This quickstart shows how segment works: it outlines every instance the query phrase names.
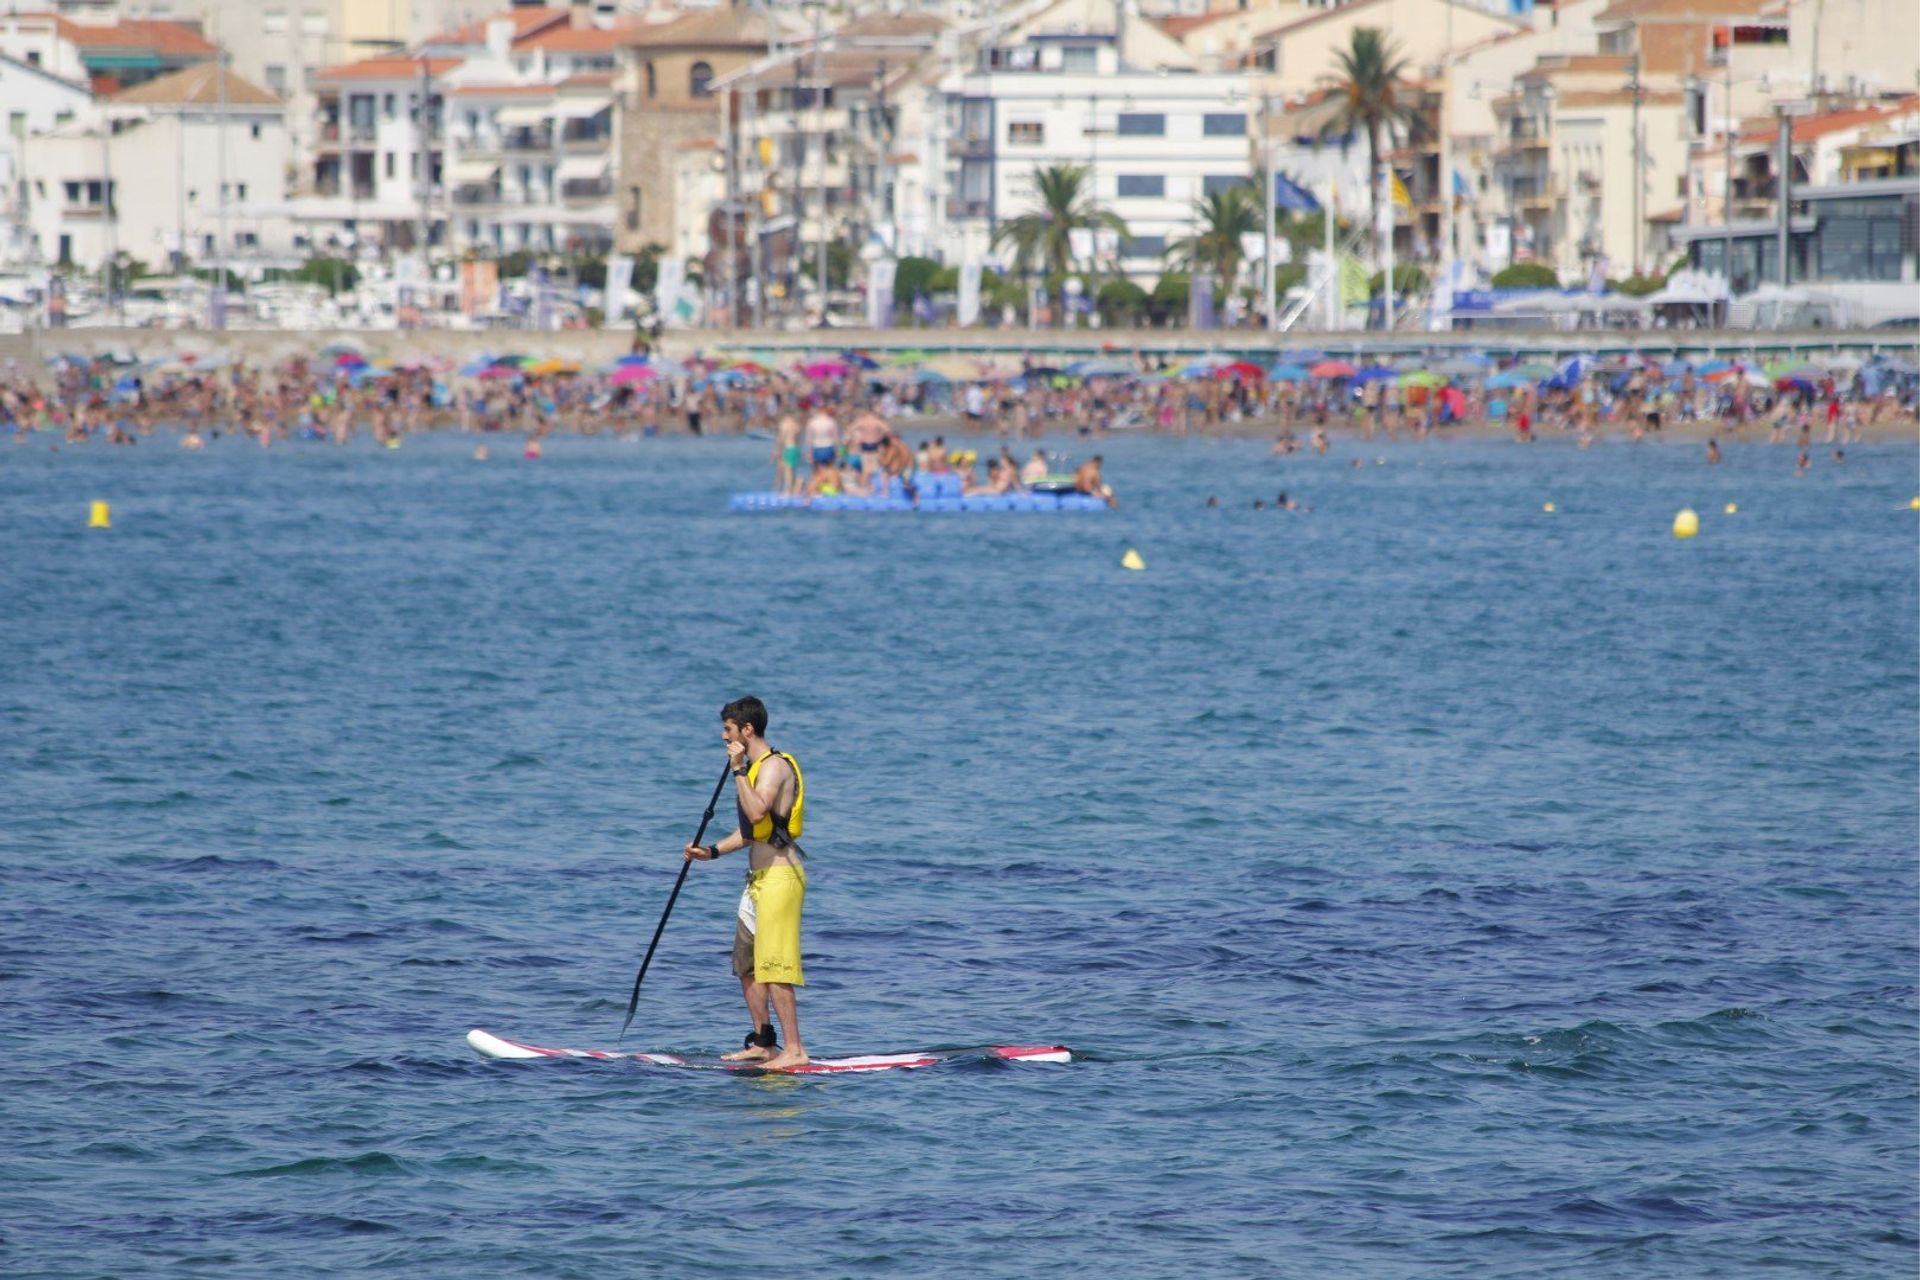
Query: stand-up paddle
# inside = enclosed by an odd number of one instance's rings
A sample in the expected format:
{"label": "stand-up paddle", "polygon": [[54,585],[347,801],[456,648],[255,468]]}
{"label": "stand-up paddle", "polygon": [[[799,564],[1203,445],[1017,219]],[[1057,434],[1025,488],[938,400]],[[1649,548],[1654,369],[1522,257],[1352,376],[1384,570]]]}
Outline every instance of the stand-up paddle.
{"label": "stand-up paddle", "polygon": [[[679,874],[636,977],[619,1040],[623,1040],[634,1016],[642,983],[692,862],[684,859]],[[719,796],[727,781],[731,768],[731,760],[723,768],[691,844],[698,845],[715,812]]]}

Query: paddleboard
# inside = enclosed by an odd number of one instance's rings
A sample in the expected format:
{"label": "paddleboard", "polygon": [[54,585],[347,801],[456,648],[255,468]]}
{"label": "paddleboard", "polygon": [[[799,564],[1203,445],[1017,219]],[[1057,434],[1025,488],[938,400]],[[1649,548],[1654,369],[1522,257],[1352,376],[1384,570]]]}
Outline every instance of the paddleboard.
{"label": "paddleboard", "polygon": [[[782,1069],[778,1074],[816,1074],[866,1072],[927,1067],[958,1058],[993,1058],[1005,1061],[1067,1063],[1073,1058],[1069,1050],[1061,1046],[989,1046],[972,1049],[814,1059],[805,1066]],[[730,1062],[715,1058],[692,1058],[662,1053],[545,1047],[507,1039],[476,1028],[467,1034],[468,1045],[486,1058],[513,1060],[568,1058],[633,1061],[660,1066],[766,1073],[766,1069],[753,1062]]]}

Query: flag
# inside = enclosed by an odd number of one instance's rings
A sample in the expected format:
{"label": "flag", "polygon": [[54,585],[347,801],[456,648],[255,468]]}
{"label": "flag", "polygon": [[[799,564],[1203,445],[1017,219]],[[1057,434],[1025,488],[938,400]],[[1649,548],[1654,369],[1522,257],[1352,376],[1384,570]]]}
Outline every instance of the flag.
{"label": "flag", "polygon": [[1339,292],[1342,307],[1368,302],[1370,276],[1364,264],[1355,256],[1344,256],[1340,259],[1339,274]]}
{"label": "flag", "polygon": [[1274,173],[1274,202],[1279,209],[1297,213],[1312,213],[1321,211],[1321,203],[1311,193],[1285,174]]}
{"label": "flag", "polygon": [[964,261],[960,267],[959,280],[957,318],[962,327],[973,325],[979,318],[981,302],[982,266],[978,261]]}
{"label": "flag", "polygon": [[607,259],[604,304],[604,322],[607,328],[619,328],[627,313],[626,295],[630,287],[635,259],[624,255],[616,255]]}
{"label": "flag", "polygon": [[871,263],[868,270],[866,320],[870,328],[890,328],[894,322],[894,292],[897,264],[893,258],[881,258]]}
{"label": "flag", "polygon": [[1412,203],[1410,194],[1405,184],[1397,172],[1389,171],[1390,192],[1392,204],[1410,207]]}

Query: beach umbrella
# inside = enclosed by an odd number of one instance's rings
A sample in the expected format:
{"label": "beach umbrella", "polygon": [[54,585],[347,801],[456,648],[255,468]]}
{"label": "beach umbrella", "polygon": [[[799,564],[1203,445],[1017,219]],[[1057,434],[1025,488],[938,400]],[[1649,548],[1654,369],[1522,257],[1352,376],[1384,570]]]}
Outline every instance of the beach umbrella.
{"label": "beach umbrella", "polygon": [[690,372],[689,367],[684,363],[667,358],[659,358],[651,361],[648,366],[656,372],[660,377],[684,377]]}
{"label": "beach umbrella", "polygon": [[1307,380],[1310,375],[1307,368],[1298,364],[1277,363],[1267,370],[1268,379],[1279,381],[1297,382]]}
{"label": "beach umbrella", "polygon": [[849,350],[841,353],[841,360],[851,366],[864,370],[872,370],[880,368],[880,362],[864,351],[855,351]]}
{"label": "beach umbrella", "polygon": [[1432,372],[1450,377],[1474,376],[1490,368],[1492,364],[1490,357],[1466,355],[1449,357],[1430,366]]}
{"label": "beach umbrella", "polygon": [[1798,391],[1805,395],[1811,396],[1816,392],[1815,384],[1805,378],[1788,376],[1776,379],[1773,384],[1776,391]]}
{"label": "beach umbrella", "polygon": [[1236,361],[1220,366],[1212,371],[1212,376],[1219,379],[1230,379],[1238,381],[1263,380],[1266,372],[1259,366],[1247,361]]}
{"label": "beach umbrella", "polygon": [[1815,362],[1822,369],[1839,372],[1852,372],[1861,369],[1865,363],[1859,356],[1849,353],[1837,353],[1820,359]]}
{"label": "beach umbrella", "polygon": [[520,377],[522,372],[516,367],[511,365],[494,364],[489,366],[476,375],[483,380],[499,380]]}
{"label": "beach umbrella", "polygon": [[853,371],[853,367],[843,361],[835,360],[821,360],[801,366],[801,371],[808,379],[834,379],[846,377]]}
{"label": "beach umbrella", "polygon": [[656,379],[661,375],[653,367],[643,364],[622,366],[615,371],[610,379],[613,386],[635,385]]}
{"label": "beach umbrella", "polygon": [[1315,364],[1309,368],[1310,376],[1317,379],[1336,379],[1353,377],[1357,371],[1353,365],[1344,361],[1330,359]]}
{"label": "beach umbrella", "polygon": [[1125,376],[1134,372],[1134,367],[1124,360],[1108,358],[1094,358],[1074,362],[1066,366],[1065,373],[1082,378],[1116,376]]}
{"label": "beach umbrella", "polygon": [[763,376],[771,372],[768,368],[754,360],[742,358],[729,361],[723,371],[742,374],[751,377]]}
{"label": "beach umbrella", "polygon": [[568,375],[578,374],[581,370],[579,362],[551,357],[536,362],[526,368],[526,372],[539,376]]}
{"label": "beach umbrella", "polygon": [[1912,377],[1920,375],[1920,367],[1910,362],[1891,357],[1882,356],[1877,358],[1872,368],[1899,377]]}
{"label": "beach umbrella", "polygon": [[1701,375],[1706,376],[1728,372],[1734,368],[1732,362],[1721,359],[1707,361],[1696,366],[1696,372]]}
{"label": "beach umbrella", "polygon": [[1693,368],[1691,362],[1683,358],[1676,357],[1659,366],[1660,372],[1666,377],[1678,377],[1683,376]]}
{"label": "beach umbrella", "polygon": [[1390,381],[1395,379],[1399,376],[1394,369],[1384,366],[1375,365],[1360,369],[1352,376],[1356,384],[1363,384],[1375,381]]}
{"label": "beach umbrella", "polygon": [[1517,369],[1496,372],[1486,380],[1486,387],[1491,390],[1513,389],[1531,385],[1536,379]]}
{"label": "beach umbrella", "polygon": [[337,339],[320,349],[319,356],[324,359],[332,359],[344,354],[362,355],[365,349],[359,344],[349,339]]}
{"label": "beach umbrella", "polygon": [[1441,386],[1446,383],[1446,379],[1437,372],[1424,371],[1411,371],[1401,375],[1397,381],[1399,386],[1430,388]]}
{"label": "beach umbrella", "polygon": [[1057,367],[1040,365],[1024,368],[1020,371],[1022,376],[1032,379],[1048,379],[1063,376],[1066,371]]}
{"label": "beach umbrella", "polygon": [[629,354],[618,357],[612,364],[616,367],[639,366],[647,365],[650,361],[647,356],[636,354]]}
{"label": "beach umbrella", "polygon": [[368,366],[368,362],[364,356],[354,352],[342,352],[332,358],[336,368],[349,370]]}

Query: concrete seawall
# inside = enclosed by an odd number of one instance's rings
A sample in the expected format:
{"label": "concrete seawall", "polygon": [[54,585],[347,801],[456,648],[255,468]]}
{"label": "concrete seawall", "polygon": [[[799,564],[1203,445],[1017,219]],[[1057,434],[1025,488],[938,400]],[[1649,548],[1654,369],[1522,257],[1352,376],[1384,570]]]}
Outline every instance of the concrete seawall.
{"label": "concrete seawall", "polygon": [[[1017,357],[1028,354],[1051,363],[1138,351],[1171,359],[1215,352],[1270,361],[1304,349],[1365,358],[1469,350],[1542,358],[1634,352],[1652,355],[1768,359],[1845,351],[1864,357],[1885,353],[1913,361],[1920,352],[1920,335],[1897,330],[1768,333],[1692,330],[1605,331],[1562,333],[1486,330],[1445,334],[1309,333],[1274,335],[1248,331],[1120,330],[833,330],[804,332],[697,330],[669,332],[658,346],[673,356],[704,349],[735,355],[757,354],[780,363],[856,349],[880,353],[910,350]],[[458,365],[484,355],[520,354],[575,359],[589,366],[609,362],[633,349],[629,330],[503,331],[184,331],[104,329],[42,330],[0,337],[0,360],[38,368],[59,354],[92,356],[121,351],[143,361],[182,355],[222,355],[230,361],[267,366],[300,356],[312,357],[335,340],[351,342],[370,357],[440,356]]]}

